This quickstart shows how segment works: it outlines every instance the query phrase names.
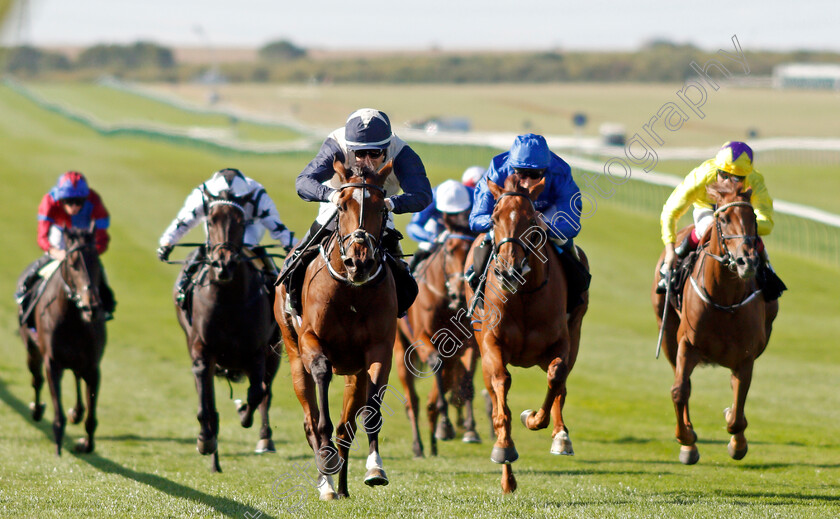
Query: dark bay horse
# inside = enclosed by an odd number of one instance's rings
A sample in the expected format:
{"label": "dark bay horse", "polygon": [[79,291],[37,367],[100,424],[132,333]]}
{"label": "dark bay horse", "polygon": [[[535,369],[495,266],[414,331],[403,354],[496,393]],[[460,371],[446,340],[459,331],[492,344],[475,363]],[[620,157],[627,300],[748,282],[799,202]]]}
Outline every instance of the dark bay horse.
{"label": "dark bay horse", "polygon": [[[685,285],[677,288],[683,293],[681,313],[670,304],[663,337],[664,350],[674,370],[675,380],[671,390],[677,420],[676,437],[681,445],[679,460],[685,464],[695,464],[699,459],[695,434],[689,415],[690,377],[694,368],[701,363],[717,364],[730,369],[734,403],[724,413],[728,431],[732,436],[728,446],[729,455],[738,461],[747,454],[747,442],[744,434],[747,424],[744,412],[744,406],[752,375],[754,362],[766,348],[778,309],[778,300],[766,302],[759,291],[755,277],[759,259],[755,248],[757,236],[756,218],[750,203],[751,191],[739,192],[731,185],[718,183],[706,188],[715,205],[714,223],[701,241],[699,256]],[[660,328],[666,297],[655,293],[655,284],[652,299]],[[692,225],[679,233],[678,240],[694,229]],[[658,282],[658,270],[654,282]]]}
{"label": "dark bay horse", "polygon": [[46,406],[39,399],[44,380],[42,365],[45,369],[54,409],[53,428],[57,455],[61,454],[66,419],[61,400],[61,379],[65,369],[73,370],[76,380],[76,405],[67,412],[73,424],[81,423],[86,407],[82,404],[80,380],[84,380],[86,388],[87,417],[85,421],[86,437],[77,442],[76,451],[86,453],[94,451],[94,433],[97,426],[96,409],[100,379],[100,363],[106,343],[106,330],[101,298],[98,289],[102,272],[96,248],[93,230],[64,229],[63,233],[66,247],[66,254],[49,277],[41,282],[45,284],[43,291],[33,310],[36,324],[34,334],[25,323],[20,328],[20,334],[27,348],[28,364],[36,399],[30,406],[34,421],[40,421]]}
{"label": "dark bay horse", "polygon": [[[501,485],[505,493],[514,492],[517,485],[510,464],[519,458],[511,434],[511,412],[507,404],[507,396],[511,383],[511,376],[506,365],[525,367],[538,366],[547,372],[548,390],[539,411],[525,410],[519,418],[529,430],[544,429],[554,419],[551,454],[573,455],[573,449],[562,414],[566,396],[566,379],[574,365],[578,353],[582,321],[588,307],[588,291],[583,294],[583,302],[568,313],[568,281],[560,259],[547,238],[547,231],[540,224],[533,204],[544,188],[544,179],[529,189],[522,187],[518,176],[514,174],[507,177],[504,189],[489,180],[487,184],[496,201],[492,217],[495,243],[488,268],[483,310],[476,309],[473,315],[482,362],[484,381],[492,403],[492,422],[497,437],[490,459],[503,465]],[[472,255],[483,238],[478,236],[466,264],[472,264]],[[588,262],[581,248],[576,248],[582,263],[588,270]],[[472,291],[468,289],[468,296],[473,297]]]}
{"label": "dark bay horse", "polygon": [[[304,430],[318,466],[320,499],[327,500],[349,496],[347,481],[348,452],[355,438],[357,421],[361,420],[368,438],[369,450],[364,481],[369,486],[389,484],[379,453],[378,432],[382,424],[380,408],[390,372],[396,330],[397,302],[394,280],[383,254],[381,240],[387,219],[383,186],[392,169],[390,162],[379,172],[357,170],[348,171],[337,160],[333,166],[341,181],[336,230],[321,249],[321,254],[308,265],[304,279],[300,320],[294,319],[285,312],[286,289],[279,286],[274,308],[288,354],[295,392],[304,411]],[[344,401],[335,439],[329,409],[328,388],[333,374],[345,376]],[[331,474],[340,473],[336,493]],[[334,439],[338,441],[338,451],[333,444]]]}
{"label": "dark bay horse", "polygon": [[268,414],[271,401],[271,384],[281,361],[275,349],[279,344],[279,331],[271,315],[271,301],[261,274],[246,256],[242,245],[246,226],[243,205],[247,202],[224,190],[216,197],[204,191],[208,237],[205,264],[195,275],[196,281],[192,288],[190,315],[177,303],[178,290],[173,294],[178,321],[185,333],[199,398],[198,420],[201,425],[196,447],[202,455],[212,455],[211,471],[221,472],[217,444],[219,419],[215,401],[213,376],[219,375],[235,381],[244,375],[248,375],[249,383],[246,403],[239,405],[237,409],[242,427],[251,427],[255,410],[259,407],[262,422],[256,452],[274,452]]}
{"label": "dark bay horse", "polygon": [[[474,393],[473,379],[478,353],[469,320],[466,315],[466,285],[464,267],[474,236],[445,223],[447,228],[438,240],[435,252],[418,265],[415,272],[420,292],[405,318],[399,321],[394,351],[399,376],[407,396],[407,411],[413,434],[413,452],[416,458],[424,456],[419,430],[419,401],[415,385],[415,377],[426,375],[415,368],[421,361],[427,363],[434,372],[435,383],[428,397],[427,410],[430,429],[431,455],[437,455],[437,440],[451,440],[456,436],[448,414],[448,406],[445,396],[451,389],[455,401],[464,409],[465,414],[463,442],[481,443],[476,431],[472,404]],[[434,346],[439,342],[446,351],[441,352]],[[457,341],[449,345],[444,337],[452,338]]]}

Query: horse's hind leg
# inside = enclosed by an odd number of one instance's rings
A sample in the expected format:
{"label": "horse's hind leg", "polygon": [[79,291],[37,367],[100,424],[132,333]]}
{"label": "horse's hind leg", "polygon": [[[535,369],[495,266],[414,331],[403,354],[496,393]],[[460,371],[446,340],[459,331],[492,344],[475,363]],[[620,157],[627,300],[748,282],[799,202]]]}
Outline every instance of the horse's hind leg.
{"label": "horse's hind leg", "polygon": [[68,410],[67,414],[69,421],[73,424],[79,424],[83,420],[85,408],[82,402],[81,385],[81,377],[74,373],[75,377],[76,399],[76,405]]}
{"label": "horse's hind leg", "polygon": [[728,445],[728,453],[734,460],[741,460],[747,453],[748,447],[744,432],[747,426],[744,408],[747,395],[751,382],[754,360],[749,358],[737,369],[732,371],[731,382],[734,395],[734,403],[732,407],[726,409],[724,413],[727,424],[727,430],[732,436]]}
{"label": "horse's hind leg", "polygon": [[460,359],[464,369],[462,373],[458,391],[463,402],[465,417],[463,424],[465,431],[463,437],[463,442],[468,443],[481,443],[481,440],[476,430],[476,423],[474,414],[473,403],[475,393],[474,380],[474,376],[478,352],[477,346],[472,345],[466,349]]}
{"label": "horse's hind leg", "polygon": [[34,391],[34,401],[29,405],[32,415],[33,420],[37,422],[42,419],[45,409],[45,403],[41,402],[41,391],[43,387],[44,380],[43,369],[43,358],[37,344],[33,340],[28,329],[25,326],[21,328],[21,334],[27,347],[27,363],[32,376],[31,384]]}
{"label": "horse's hind leg", "polygon": [[[96,367],[84,377],[86,388],[86,396],[88,411],[87,417],[85,421],[85,429],[88,436],[80,440],[76,445],[76,451],[82,453],[91,453],[94,449],[94,435],[98,422],[96,416],[96,411],[99,388],[100,376],[100,369]],[[77,389],[78,391],[79,378],[77,375]]]}
{"label": "horse's hind leg", "polygon": [[66,419],[61,402],[61,380],[64,368],[54,364],[52,360],[48,358],[46,364],[46,373],[49,387],[53,401],[54,413],[53,429],[56,446],[56,455],[60,456],[66,423]]}
{"label": "horse's hind leg", "polygon": [[[405,393],[408,397],[405,407],[407,416],[411,426],[413,438],[412,445],[412,451],[415,458],[420,458],[424,457],[423,446],[420,433],[418,416],[419,408],[419,398],[416,390],[414,375],[408,372],[407,364],[413,361],[405,358],[406,353],[403,341],[404,337],[398,327],[397,336],[395,342],[394,355],[398,360],[396,364],[397,372]],[[417,358],[416,354],[412,352],[413,358]]]}
{"label": "horse's hind leg", "polygon": [[676,429],[676,437],[681,446],[679,458],[682,463],[690,465],[696,463],[699,459],[699,452],[695,444],[697,439],[696,435],[691,424],[688,409],[688,404],[691,391],[691,385],[690,376],[697,364],[695,356],[688,353],[689,344],[683,339],[680,343],[675,365],[675,380],[671,390],[672,400],[674,404],[677,422]]}
{"label": "horse's hind leg", "polygon": [[211,472],[221,472],[218,456],[217,439],[219,424],[218,412],[216,411],[213,378],[216,364],[213,360],[199,357],[194,359],[192,371],[195,377],[197,390],[199,397],[199,411],[197,416],[201,429],[197,441],[197,449],[201,455],[212,455]]}
{"label": "horse's hind leg", "polygon": [[280,362],[280,355],[273,350],[268,353],[266,360],[265,376],[263,384],[264,396],[259,405],[259,409],[261,418],[261,426],[259,435],[260,439],[257,444],[255,451],[257,453],[276,452],[275,446],[271,438],[272,433],[269,421],[269,410],[272,398],[272,382],[279,368]]}

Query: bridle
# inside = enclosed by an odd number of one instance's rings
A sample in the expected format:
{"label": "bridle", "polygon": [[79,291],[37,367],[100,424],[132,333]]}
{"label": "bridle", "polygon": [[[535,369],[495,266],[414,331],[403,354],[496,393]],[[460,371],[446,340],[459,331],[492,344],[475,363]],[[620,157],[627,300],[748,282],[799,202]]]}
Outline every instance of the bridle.
{"label": "bridle", "polygon": [[[733,239],[743,239],[749,243],[754,243],[757,239],[757,235],[724,235],[719,218],[720,214],[727,209],[734,206],[745,206],[753,208],[752,204],[746,201],[735,201],[721,206],[716,209],[713,214],[715,221],[715,227],[718,239],[724,252],[720,257],[706,250],[708,243],[703,245],[699,251],[705,256],[701,263],[700,271],[702,272],[702,263],[707,255],[733,272],[737,272],[737,266],[736,259],[727,246],[726,241]],[[697,282],[692,275],[689,275],[689,280],[692,287],[700,298],[707,304],[718,310],[733,313],[737,309],[748,304],[762,292],[759,287],[741,301],[732,305],[721,305],[712,301],[710,296],[703,286],[699,286]]]}
{"label": "bridle", "polygon": [[[81,251],[85,249],[92,249],[95,247],[93,243],[82,243],[72,247],[65,252],[65,257],[61,261],[59,272],[59,276],[61,280],[63,289],[68,300],[72,302],[79,311],[93,313],[94,309],[101,306],[99,298],[98,290],[92,290],[91,285],[89,284],[80,288],[70,285],[65,274],[66,267],[69,267],[69,259],[74,252]],[[90,283],[91,279],[84,256],[82,254],[81,268]],[[90,305],[85,305],[82,299],[82,293],[91,291]]]}
{"label": "bridle", "polygon": [[723,254],[718,256],[708,251],[705,247],[701,249],[703,254],[707,255],[720,263],[733,272],[737,271],[736,257],[731,252],[727,244],[727,240],[738,239],[743,239],[749,244],[754,243],[757,239],[757,235],[725,235],[722,229],[719,215],[730,207],[737,206],[745,206],[753,209],[753,205],[746,201],[735,201],[721,206],[716,209],[713,214],[717,236],[723,250]]}
{"label": "bridle", "polygon": [[221,261],[212,259],[216,253],[222,250],[227,250],[231,252],[231,260],[234,264],[240,260],[243,243],[235,243],[231,241],[225,241],[213,244],[210,243],[209,222],[209,213],[212,208],[219,205],[230,206],[240,211],[243,217],[243,227],[248,226],[244,221],[247,214],[243,206],[233,200],[213,199],[208,202],[205,194],[205,220],[207,241],[205,245],[206,255],[210,260],[208,264],[219,269],[222,266]]}
{"label": "bridle", "polygon": [[335,239],[330,242],[338,244],[338,250],[342,264],[348,259],[347,250],[347,244],[351,241],[356,244],[363,244],[371,252],[371,256],[377,263],[377,270],[369,276],[367,280],[361,283],[354,282],[349,277],[338,272],[332,265],[329,259],[329,254],[332,250],[330,246],[328,251],[324,249],[323,244],[319,247],[320,252],[326,263],[331,277],[346,284],[361,286],[369,283],[378,277],[383,269],[383,260],[381,252],[381,240],[385,229],[388,216],[387,211],[383,212],[379,235],[376,237],[363,228],[365,208],[365,201],[368,189],[376,190],[384,197],[386,192],[382,187],[364,182],[347,183],[341,184],[338,189],[340,192],[349,188],[356,188],[362,190],[358,223],[358,227],[349,234],[342,236],[340,223],[342,211],[339,207],[336,219],[336,229],[334,233]]}
{"label": "bridle", "polygon": [[[494,238],[493,248],[490,261],[496,260],[496,270],[498,273],[498,265],[499,261],[498,254],[501,246],[507,243],[511,243],[522,248],[525,254],[523,260],[518,268],[519,274],[523,276],[530,272],[531,268],[528,262],[528,257],[532,248],[519,238],[511,236],[500,240],[496,243]],[[505,192],[498,197],[497,202],[507,196],[512,196],[524,198],[528,201],[531,207],[532,211],[536,210],[533,202],[528,193],[512,192]],[[533,223],[536,224],[535,218],[532,217]]]}

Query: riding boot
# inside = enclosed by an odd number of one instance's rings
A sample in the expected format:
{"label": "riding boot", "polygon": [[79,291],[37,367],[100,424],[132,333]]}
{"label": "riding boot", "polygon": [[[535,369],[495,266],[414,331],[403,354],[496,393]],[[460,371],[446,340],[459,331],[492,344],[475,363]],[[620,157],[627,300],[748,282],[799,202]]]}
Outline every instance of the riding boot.
{"label": "riding boot", "polygon": [[251,249],[257,258],[259,258],[262,263],[262,267],[260,271],[263,277],[266,289],[272,301],[274,300],[275,286],[275,281],[278,275],[278,270],[271,256],[270,257],[264,247],[257,246]]}
{"label": "riding boot", "polygon": [[105,315],[105,320],[108,321],[113,319],[113,315],[116,306],[116,302],[113,291],[108,283],[104,268],[102,268],[100,263],[100,270],[101,274],[99,287],[99,291],[102,302],[102,308]]}
{"label": "riding boot", "polygon": [[759,253],[759,265],[756,273],[756,277],[759,287],[762,291],[765,301],[772,301],[778,299],[787,288],[783,281],[778,276],[770,263],[768,254],[766,248],[762,248]]}
{"label": "riding boot", "polygon": [[40,277],[39,272],[45,265],[49,263],[52,259],[48,254],[44,254],[36,260],[28,265],[21,277],[20,285],[17,288],[15,294],[15,299],[18,304],[23,306],[23,301]]}
{"label": "riding boot", "polygon": [[[677,270],[681,264],[681,260],[686,257],[697,248],[698,243],[694,238],[693,240],[694,231],[688,232],[679,245],[675,247],[675,253],[677,260],[674,265],[673,270]],[[668,291],[666,285],[668,276],[667,269],[663,263],[660,267],[660,278],[657,284],[656,293],[659,294],[664,294]]]}
{"label": "riding boot", "polygon": [[485,238],[473,252],[473,264],[466,270],[465,277],[474,293],[478,291],[479,284],[484,273],[493,249],[489,232]]}
{"label": "riding boot", "polygon": [[579,255],[572,239],[568,239],[559,246],[563,252],[559,256],[567,277],[568,291],[567,308],[567,312],[571,312],[576,307],[584,302],[582,296],[589,288],[591,280],[591,275],[581,261]]}
{"label": "riding boot", "polygon": [[409,308],[413,303],[419,291],[418,285],[412,275],[407,263],[401,259],[403,255],[399,242],[403,237],[401,233],[395,229],[386,228],[381,239],[380,243],[384,252],[384,256],[390,267],[393,275],[397,293],[398,311],[398,318],[402,318],[406,315]]}
{"label": "riding boot", "polygon": [[176,283],[178,293],[177,297],[177,301],[180,307],[186,311],[188,310],[189,300],[188,294],[193,286],[193,278],[202,264],[205,254],[203,247],[199,247],[193,251],[187,256],[185,265]]}

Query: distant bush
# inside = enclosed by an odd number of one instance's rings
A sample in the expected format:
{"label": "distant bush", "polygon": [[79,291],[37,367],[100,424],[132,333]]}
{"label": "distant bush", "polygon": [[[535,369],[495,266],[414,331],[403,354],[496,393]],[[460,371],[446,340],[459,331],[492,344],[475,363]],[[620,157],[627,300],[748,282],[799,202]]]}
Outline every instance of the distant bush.
{"label": "distant bush", "polygon": [[297,46],[290,42],[285,40],[280,40],[268,44],[259,49],[258,56],[263,60],[269,62],[284,62],[296,60],[306,56],[306,50]]}
{"label": "distant bush", "polygon": [[34,75],[44,71],[69,70],[71,66],[69,59],[65,56],[61,54],[44,51],[30,46],[22,46],[9,49],[5,52],[6,61],[5,68],[8,72]]}
{"label": "distant bush", "polygon": [[79,56],[76,63],[78,67],[89,68],[114,68],[131,69],[152,67],[164,69],[172,67],[176,64],[171,50],[153,43],[143,42],[137,42],[129,45],[111,45],[99,44],[84,50]]}

